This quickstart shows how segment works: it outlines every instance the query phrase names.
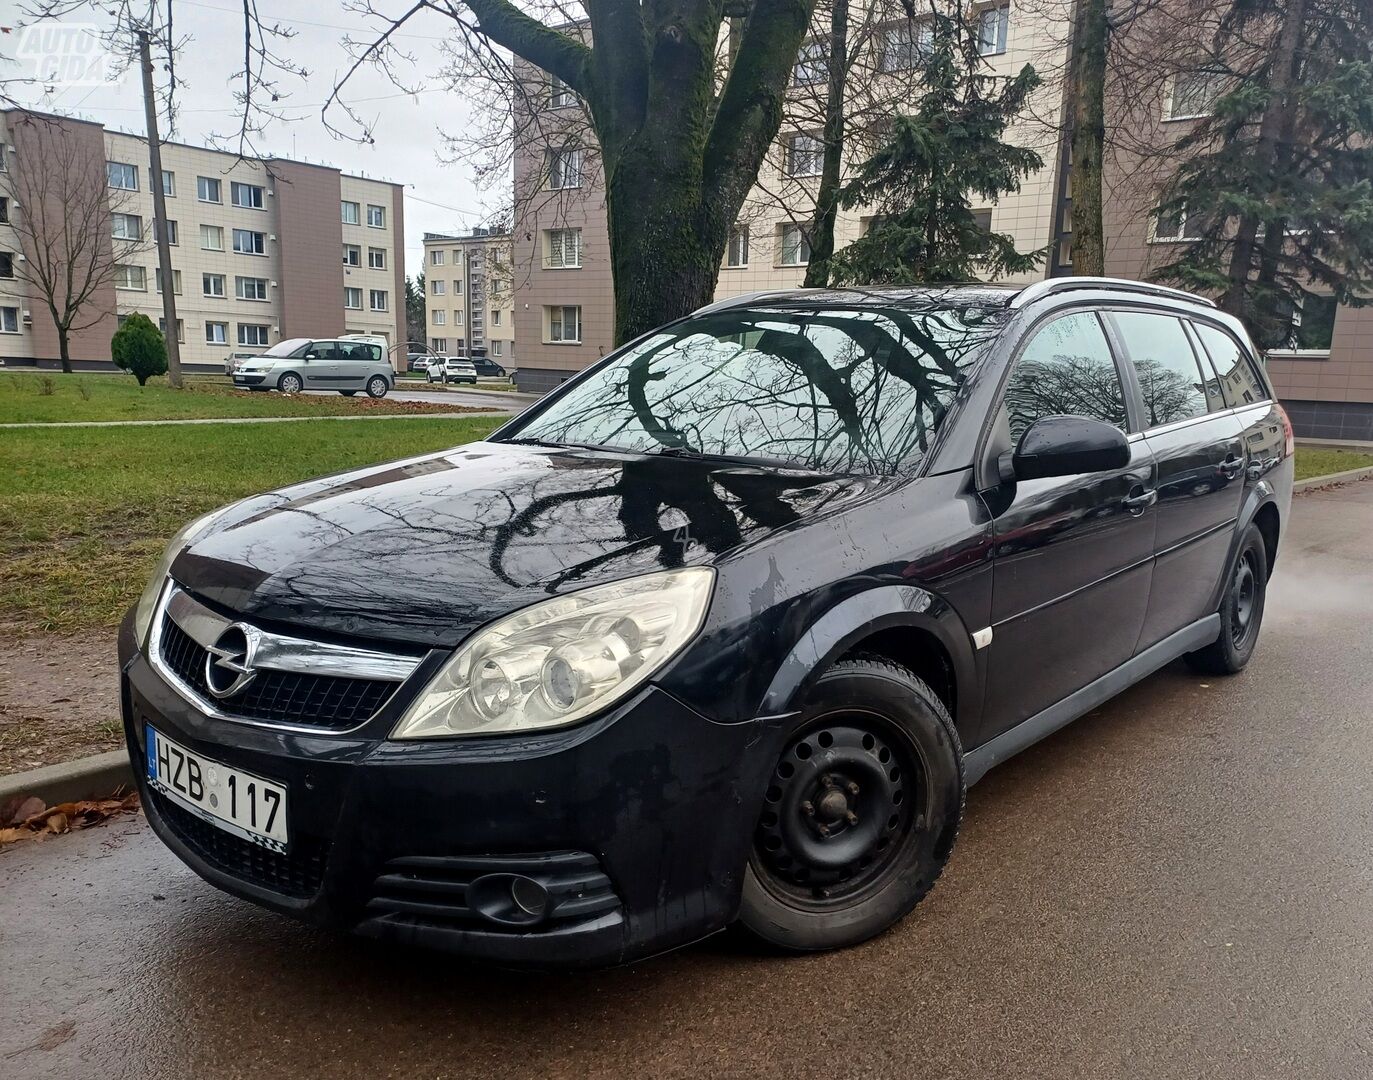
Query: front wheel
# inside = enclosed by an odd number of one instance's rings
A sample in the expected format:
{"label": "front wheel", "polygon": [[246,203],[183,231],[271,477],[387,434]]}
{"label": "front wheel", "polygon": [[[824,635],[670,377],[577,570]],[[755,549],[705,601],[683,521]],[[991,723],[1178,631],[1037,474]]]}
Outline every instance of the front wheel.
{"label": "front wheel", "polygon": [[907,669],[880,657],[861,657],[839,661],[820,678],[804,705],[803,718],[771,773],[743,882],[740,922],[746,929],[773,946],[798,953],[853,946],[885,930],[907,914],[930,890],[947,862],[961,822],[965,791],[960,740],[946,708],[928,686]]}
{"label": "front wheel", "polygon": [[386,378],[378,375],[369,379],[366,385],[366,390],[370,398],[379,399],[385,397],[389,389],[389,385]]}
{"label": "front wheel", "polygon": [[286,373],[281,376],[278,382],[278,390],[286,394],[295,394],[300,393],[303,388],[303,382],[300,376],[294,373]]}
{"label": "front wheel", "polygon": [[1251,524],[1246,528],[1234,563],[1231,568],[1219,610],[1221,629],[1217,641],[1185,656],[1188,667],[1199,673],[1217,675],[1236,674],[1243,670],[1251,658],[1256,646],[1265,606],[1268,575],[1268,558],[1262,535],[1256,526]]}

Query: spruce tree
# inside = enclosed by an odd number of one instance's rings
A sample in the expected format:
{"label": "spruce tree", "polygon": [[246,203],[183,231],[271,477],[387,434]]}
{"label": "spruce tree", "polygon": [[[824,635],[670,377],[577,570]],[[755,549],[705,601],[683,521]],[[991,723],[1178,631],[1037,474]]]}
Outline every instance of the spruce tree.
{"label": "spruce tree", "polygon": [[1004,143],[1003,136],[1041,80],[1030,64],[1010,78],[992,74],[979,53],[976,29],[953,17],[936,14],[921,92],[911,113],[895,115],[886,139],[843,190],[844,206],[872,208],[876,214],[867,233],[833,257],[831,284],[906,284],[966,281],[1029,271],[1043,259],[1045,251],[1019,253],[1011,236],[990,231],[979,223],[969,201],[973,195],[989,201],[1019,190],[1021,181],[1044,164],[1033,150]]}
{"label": "spruce tree", "polygon": [[1183,161],[1166,190],[1159,215],[1185,215],[1188,234],[1199,239],[1153,276],[1217,297],[1220,307],[1244,320],[1257,341],[1267,348],[1291,343],[1295,312],[1311,294],[1333,295],[1337,304],[1361,306],[1373,295],[1373,39],[1373,6],[1366,0],[1237,0],[1223,21],[1211,63],[1219,95],[1211,115],[1178,143]]}

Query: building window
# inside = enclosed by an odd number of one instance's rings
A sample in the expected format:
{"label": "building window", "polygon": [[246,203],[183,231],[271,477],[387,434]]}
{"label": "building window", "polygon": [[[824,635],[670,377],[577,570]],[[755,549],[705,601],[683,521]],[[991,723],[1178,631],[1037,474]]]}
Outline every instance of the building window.
{"label": "building window", "polygon": [[[10,221],[9,208],[9,197],[0,197],[0,224],[8,224]],[[0,143],[0,151],[3,151],[3,145]]]}
{"label": "building window", "polygon": [[581,264],[581,228],[576,228],[544,230],[544,266],[548,268],[579,268]]}
{"label": "building window", "polygon": [[[185,342],[184,331],[184,320],[179,318],[176,320],[177,340],[180,344]],[[166,321],[165,317],[159,317],[159,328],[163,334],[164,338],[166,337]]]}
{"label": "building window", "polygon": [[499,309],[494,309],[491,313],[491,322],[493,326],[498,326],[502,325],[502,311]]}
{"label": "building window", "polygon": [[267,279],[252,277],[244,277],[240,276],[236,279],[236,295],[238,299],[253,301],[265,301],[269,298],[267,292],[268,284]]}
{"label": "building window", "polygon": [[[181,295],[182,291],[182,279],[181,270],[172,270],[173,291],[174,295]],[[155,285],[156,291],[160,294],[163,290],[163,281],[161,268],[155,268]]]}
{"label": "building window", "polygon": [[203,250],[214,251],[224,251],[222,227],[207,225],[200,225],[200,245]]}
{"label": "building window", "polygon": [[570,106],[575,103],[575,95],[565,82],[556,75],[550,75],[549,84],[549,105],[553,108],[561,108]]}
{"label": "building window", "polygon": [[827,53],[826,42],[821,39],[812,39],[801,44],[793,69],[793,85],[808,85],[827,81]]}
{"label": "building window", "polygon": [[142,240],[142,218],[137,215],[122,213],[112,213],[111,220],[112,236],[117,239],[132,240]]}
{"label": "building window", "polygon": [[238,323],[237,328],[238,345],[249,346],[267,346],[269,342],[269,326],[262,324],[248,324]]}
{"label": "building window", "polygon": [[360,223],[360,211],[358,202],[344,201],[341,204],[341,217],[342,223],[347,224],[356,225]]}
{"label": "building window", "polygon": [[130,164],[115,162],[107,162],[108,187],[124,190],[138,191],[137,166]]}
{"label": "building window", "polygon": [[370,203],[367,207],[367,223],[368,227],[377,228],[385,228],[385,222],[384,207]]}
{"label": "building window", "polygon": [[1216,101],[1221,95],[1224,83],[1223,73],[1202,70],[1175,74],[1168,80],[1165,103],[1165,120],[1181,120],[1209,116],[1213,112]]}
{"label": "building window", "polygon": [[356,310],[362,310],[362,289],[358,287],[345,287],[344,292],[344,305],[345,309]]}
{"label": "building window", "polygon": [[440,309],[436,309],[431,314],[431,320],[434,325],[439,326],[446,325],[446,312]]}
{"label": "building window", "polygon": [[209,297],[223,298],[225,294],[225,275],[205,273],[202,276],[202,292],[204,296]]}
{"label": "building window", "polygon": [[441,355],[447,353],[447,338],[433,337],[430,340],[430,345],[431,351]]}
{"label": "building window", "polygon": [[222,194],[221,181],[216,178],[197,176],[197,201],[218,204],[222,203]]}
{"label": "building window", "polygon": [[495,340],[491,342],[491,354],[495,357],[501,357],[503,354],[503,342],[499,340]]}
{"label": "building window", "polygon": [[356,267],[360,266],[361,251],[360,246],[345,244],[343,247],[343,265]]}
{"label": "building window", "polygon": [[370,308],[373,311],[384,311],[388,310],[388,296],[387,291],[386,290],[370,290],[369,298]]}
{"label": "building window", "polygon": [[545,318],[547,329],[547,341],[551,343],[581,343],[581,308],[577,306],[552,306],[545,308]]}
{"label": "building window", "polygon": [[1198,240],[1203,229],[1204,221],[1201,215],[1189,215],[1187,205],[1183,204],[1155,211],[1153,217],[1151,241],[1156,242],[1181,242]]}
{"label": "building window", "polygon": [[990,232],[992,227],[993,213],[992,208],[980,208],[971,211],[975,224],[984,232]]}
{"label": "building window", "polygon": [[446,285],[444,281],[440,279],[435,279],[431,281],[431,294],[438,296],[445,295]]}
{"label": "building window", "polygon": [[733,268],[740,268],[747,267],[749,262],[749,229],[747,225],[733,227],[730,231],[727,248],[727,266]]}
{"label": "building window", "polygon": [[10,279],[14,278],[14,257],[12,252],[0,251],[0,279]]}
{"label": "building window", "polygon": [[810,249],[808,241],[800,227],[794,224],[783,224],[780,229],[780,266],[803,266],[808,264],[810,256]]}
{"label": "building window", "polygon": [[263,209],[264,205],[264,189],[260,186],[235,181],[231,183],[231,200],[233,205],[240,208]]}
{"label": "building window", "polygon": [[445,259],[445,252],[442,250],[434,250],[430,252],[430,264],[434,266],[439,266],[444,265]]}
{"label": "building window", "polygon": [[141,266],[121,264],[115,266],[114,275],[115,289],[146,292],[146,270]]}
{"label": "building window", "polygon": [[[19,333],[19,308],[8,307],[0,307],[0,332],[9,333]],[[0,146],[0,152],[4,147]]]}
{"label": "building window", "polygon": [[[179,236],[178,221],[169,219],[166,223],[168,244],[172,246],[179,246]],[[157,236],[156,222],[154,220],[154,235]]]}
{"label": "building window", "polygon": [[1009,18],[1009,4],[991,7],[982,10],[979,16],[979,53],[984,56],[1004,54],[1007,50]]}
{"label": "building window", "polygon": [[452,322],[454,326],[462,325],[464,321],[464,311],[461,309],[454,309],[452,313],[453,314],[453,318]]}
{"label": "building window", "polygon": [[368,262],[369,268],[376,269],[385,269],[386,263],[386,253],[385,249],[377,248],[368,248]]}
{"label": "building window", "polygon": [[173,171],[162,170],[162,185],[164,197],[175,197],[175,180]]}
{"label": "building window", "polygon": [[233,248],[236,253],[255,255],[265,255],[265,234],[251,230],[233,229]]}
{"label": "building window", "polygon": [[227,344],[227,336],[228,324],[224,322],[206,321],[205,326],[205,342],[211,344]]}
{"label": "building window", "polygon": [[1321,352],[1328,353],[1332,346],[1337,307],[1334,296],[1302,292],[1295,303],[1287,303],[1280,305],[1287,317],[1287,328],[1282,343],[1276,347],[1276,351]]}
{"label": "building window", "polygon": [[788,175],[795,177],[817,176],[821,173],[823,166],[823,154],[824,148],[822,140],[810,134],[793,134],[788,139],[786,153],[786,171]]}
{"label": "building window", "polygon": [[881,51],[879,65],[881,72],[888,73],[911,70],[927,59],[932,50],[934,29],[931,21],[926,19],[917,21],[908,20],[885,27],[881,32]]}
{"label": "building window", "polygon": [[581,188],[582,154],[580,149],[564,148],[556,150],[548,150],[546,156],[546,165],[549,187],[556,190]]}

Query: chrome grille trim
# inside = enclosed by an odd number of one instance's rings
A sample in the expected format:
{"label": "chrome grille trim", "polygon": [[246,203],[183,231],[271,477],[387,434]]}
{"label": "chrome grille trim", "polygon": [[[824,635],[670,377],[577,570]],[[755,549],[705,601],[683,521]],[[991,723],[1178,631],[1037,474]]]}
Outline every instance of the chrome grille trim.
{"label": "chrome grille trim", "polygon": [[[164,618],[170,619],[199,645],[206,647],[206,635],[212,644],[221,632],[235,623],[197,602],[169,578],[164,585],[152,618],[146,649],[146,658],[151,667],[173,690],[209,717],[249,726],[303,734],[339,736],[362,728],[371,718],[345,729],[305,723],[293,724],[236,715],[208,700],[171,670],[163,660],[162,626]],[[362,678],[403,683],[420,663],[422,658],[358,649],[267,633],[253,628],[279,648],[275,654],[272,670],[304,675]],[[356,667],[344,671],[332,666],[344,655],[369,665],[365,675]],[[295,655],[289,649],[295,642],[308,647],[307,654]]]}

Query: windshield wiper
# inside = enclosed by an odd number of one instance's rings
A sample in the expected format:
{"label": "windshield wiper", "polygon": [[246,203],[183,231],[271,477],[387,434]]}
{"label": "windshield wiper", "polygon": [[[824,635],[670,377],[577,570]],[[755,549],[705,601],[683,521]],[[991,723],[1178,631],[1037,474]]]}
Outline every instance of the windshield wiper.
{"label": "windshield wiper", "polygon": [[749,466],[758,466],[783,469],[827,476],[844,474],[834,470],[821,470],[786,459],[760,455],[740,455],[703,451],[691,446],[678,445],[640,451],[646,455],[651,456],[713,461]]}

